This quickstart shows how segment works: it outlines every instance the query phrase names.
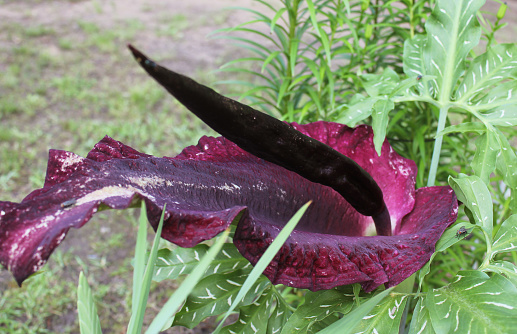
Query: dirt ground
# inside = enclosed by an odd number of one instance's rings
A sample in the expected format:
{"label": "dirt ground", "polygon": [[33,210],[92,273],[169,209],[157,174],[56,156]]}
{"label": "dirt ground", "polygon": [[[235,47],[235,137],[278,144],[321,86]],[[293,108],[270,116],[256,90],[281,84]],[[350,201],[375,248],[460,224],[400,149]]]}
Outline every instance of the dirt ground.
{"label": "dirt ground", "polygon": [[[38,39],[38,48],[55,59],[70,56],[74,49],[64,51],[57,41],[71,41],[77,44],[86,39],[84,22],[97,26],[101,31],[120,30],[126,26],[134,32],[126,38],[115,38],[113,47],[120,56],[115,61],[102,57],[109,57],[110,52],[98,52],[96,48],[75,56],[75,63],[88,58],[94,68],[88,74],[100,80],[111,75],[109,83],[114,82],[124,87],[132,83],[133,77],[124,75],[129,69],[137,72],[133,58],[125,50],[127,43],[131,43],[169,67],[189,76],[202,76],[229,61],[245,55],[244,51],[226,39],[217,39],[211,35],[216,29],[233,27],[250,19],[250,15],[242,11],[227,9],[232,6],[240,6],[257,9],[262,7],[251,0],[104,0],[47,0],[0,0],[0,19],[3,28],[0,32],[0,51],[22,47],[26,40],[5,27],[45,26],[54,32],[52,37],[43,36]],[[119,229],[116,221],[121,218],[122,214],[109,214],[110,218],[116,222],[103,226],[93,221],[79,231],[71,231],[60,246],[63,251],[71,250],[74,256],[87,258],[96,252],[89,239],[84,241],[83,235],[93,235],[99,245],[113,240],[113,233]],[[93,271],[99,275],[96,279],[96,283],[117,286],[115,268],[128,263],[132,255],[136,230],[133,225],[124,232],[116,250],[107,255],[102,270]],[[0,122],[10,122],[9,126],[19,128],[19,132],[50,131],[56,118],[73,117],[74,111],[70,106],[62,106],[50,96],[50,106],[55,115],[42,114],[38,117],[4,118]],[[73,326],[77,317],[74,304],[62,311],[47,324],[51,332],[60,332],[63,326]],[[498,36],[499,42],[517,42],[517,23],[509,21],[517,16],[517,0],[508,0],[509,9],[506,16],[511,26]],[[39,161],[37,167],[43,174],[47,151],[52,145],[50,140],[37,146],[38,153],[24,161],[27,169],[32,168],[33,161]],[[0,188],[0,200],[20,201],[33,187],[21,184],[6,192]],[[155,294],[161,295],[151,305],[150,313],[156,313],[170,291],[177,286],[172,283],[164,288],[156,288]],[[77,280],[78,273],[84,267],[70,264],[57,280],[70,280],[74,285]],[[16,289],[9,273],[0,269],[0,294],[10,289]],[[213,327],[211,322],[199,326],[193,331],[185,329],[173,329],[167,333],[209,333]],[[4,72],[16,54],[0,55],[0,73]],[[486,8],[493,12],[500,6],[494,1],[488,1]],[[120,328],[111,330],[108,323],[103,323],[107,333],[124,332]],[[73,143],[64,141],[61,148],[74,150]],[[124,306],[118,306],[109,313],[124,312]],[[8,139],[8,144],[15,147],[17,138]],[[106,298],[117,299],[119,295],[111,295],[107,291]],[[112,321],[127,321],[124,317],[108,319]],[[51,75],[47,73],[40,80],[48,80]],[[189,142],[194,143],[198,138],[191,138]],[[100,115],[100,119],[110,116]]]}

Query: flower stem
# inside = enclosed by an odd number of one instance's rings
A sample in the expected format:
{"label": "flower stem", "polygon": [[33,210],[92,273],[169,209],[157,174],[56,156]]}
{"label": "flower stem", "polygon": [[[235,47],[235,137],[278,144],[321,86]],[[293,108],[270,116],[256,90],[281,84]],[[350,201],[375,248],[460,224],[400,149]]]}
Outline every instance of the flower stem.
{"label": "flower stem", "polygon": [[439,133],[441,133],[445,127],[449,106],[442,106],[440,109],[438,124],[433,152],[429,174],[427,186],[434,186],[438,167],[441,150],[443,140],[443,136]]}

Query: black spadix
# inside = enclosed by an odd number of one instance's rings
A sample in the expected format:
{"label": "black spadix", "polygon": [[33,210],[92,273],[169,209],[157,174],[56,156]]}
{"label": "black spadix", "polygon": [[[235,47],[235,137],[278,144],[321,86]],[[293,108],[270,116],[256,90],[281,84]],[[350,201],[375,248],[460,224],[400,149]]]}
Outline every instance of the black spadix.
{"label": "black spadix", "polygon": [[360,213],[373,218],[378,235],[388,236],[392,234],[390,217],[383,198],[383,193],[373,178],[361,167],[351,159],[319,141],[304,135],[287,124],[237,101],[227,98],[187,77],[160,66],[129,44],[129,48],[138,62],[150,75],[180,102],[210,127],[249,153],[290,170],[313,182],[328,186],[335,190]]}

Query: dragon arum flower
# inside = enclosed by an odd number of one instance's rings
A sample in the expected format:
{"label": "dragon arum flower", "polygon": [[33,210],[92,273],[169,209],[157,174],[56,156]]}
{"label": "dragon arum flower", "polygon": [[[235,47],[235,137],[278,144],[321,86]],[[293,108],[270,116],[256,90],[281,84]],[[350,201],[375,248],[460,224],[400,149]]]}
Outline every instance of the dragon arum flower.
{"label": "dragon arum flower", "polygon": [[[413,162],[398,155],[386,140],[379,157],[374,149],[372,128],[365,126],[351,128],[337,123],[317,122],[303,125],[285,123],[272,119],[265,119],[266,129],[242,121],[237,125],[249,128],[240,135],[267,133],[266,143],[277,142],[284,151],[271,152],[263,145],[256,146],[251,139],[231,135],[231,125],[224,129],[224,122],[203,119],[201,102],[209,95],[210,112],[225,108],[238,114],[224,116],[256,119],[253,109],[222,96],[190,79],[164,69],[132,48],[133,53],[142,66],[192,111],[225,137],[203,137],[196,146],[187,147],[175,158],[150,156],[108,137],[100,141],[85,158],[66,151],[51,150],[44,187],[33,191],[20,203],[0,202],[0,263],[10,270],[19,284],[43,265],[71,227],[80,228],[100,209],[122,209],[138,206],[140,201],[145,200],[149,222],[156,230],[164,204],[166,208],[162,237],[182,247],[191,247],[220,233],[236,220],[237,226],[233,242],[244,257],[254,265],[293,214],[308,201],[312,203],[291,235],[263,273],[274,283],[313,290],[328,289],[344,284],[360,283],[365,291],[371,291],[384,283],[388,288],[401,282],[423,266],[431,257],[436,243],[446,228],[457,219],[457,202],[454,192],[447,186],[415,189],[416,166]],[[322,152],[314,162],[293,149],[304,149]],[[283,129],[286,124],[296,143],[288,144],[284,132],[269,129]],[[331,162],[336,159],[349,168],[345,170]],[[296,166],[307,163],[308,168]]]}

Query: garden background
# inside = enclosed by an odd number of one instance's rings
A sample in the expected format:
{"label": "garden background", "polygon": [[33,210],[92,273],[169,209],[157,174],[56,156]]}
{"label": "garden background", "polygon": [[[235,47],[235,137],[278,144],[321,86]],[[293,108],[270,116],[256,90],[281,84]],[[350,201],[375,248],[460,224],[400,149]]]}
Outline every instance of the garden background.
{"label": "garden background", "polygon": [[[185,146],[195,144],[202,134],[215,134],[171,98],[136,65],[125,46],[130,43],[153,55],[154,59],[203,83],[210,83],[244,74],[213,73],[223,64],[246,55],[246,51],[212,34],[216,29],[233,27],[252,18],[247,12],[226,8],[232,6],[263,8],[249,0],[129,1],[116,0],[102,1],[0,1],[0,136],[0,200],[18,202],[33,189],[40,188],[43,184],[49,148],[68,150],[83,156],[104,136],[108,135],[146,153],[158,156],[174,156]],[[130,314],[131,261],[137,228],[137,210],[116,212],[101,212],[80,231],[72,229],[59,248],[50,259],[43,273],[28,280],[20,290],[6,269],[0,269],[0,329],[13,333],[78,333],[76,294],[79,272],[84,271],[99,301],[98,308],[101,322],[106,333],[124,333]],[[174,282],[164,281],[152,286],[145,324],[153,317],[177,286]],[[509,25],[495,36],[499,42],[515,42],[517,30],[517,1],[511,0],[505,18]],[[213,324],[209,321],[193,329],[171,328],[170,333],[209,333]],[[214,87],[224,94],[237,94],[243,88],[230,85]],[[489,0],[484,9],[496,12],[499,4]]]}

